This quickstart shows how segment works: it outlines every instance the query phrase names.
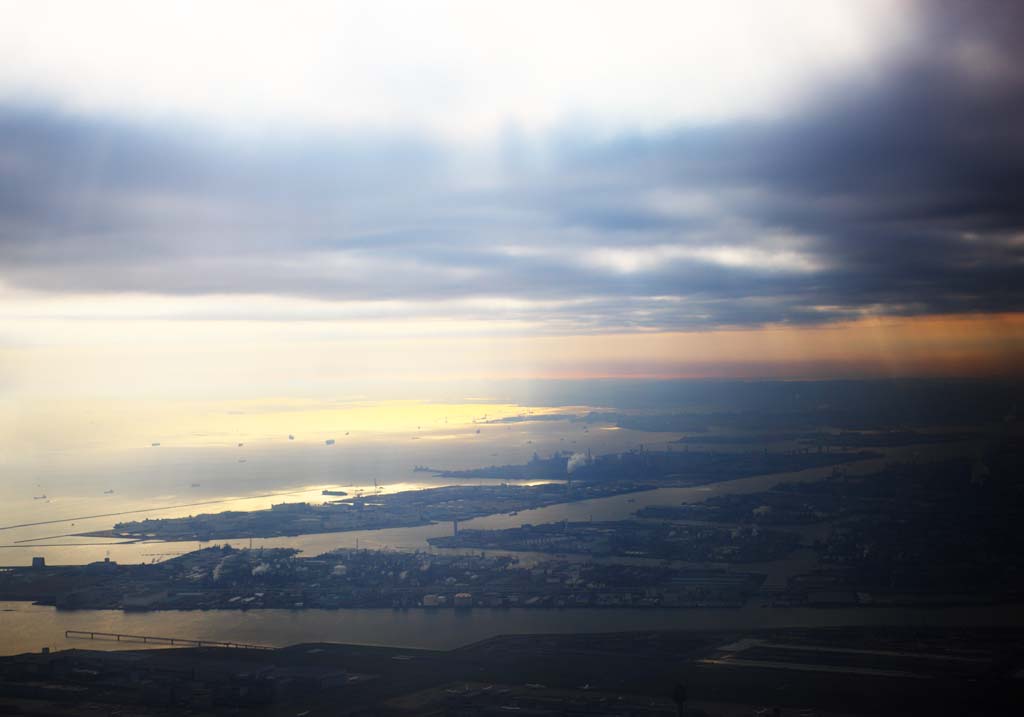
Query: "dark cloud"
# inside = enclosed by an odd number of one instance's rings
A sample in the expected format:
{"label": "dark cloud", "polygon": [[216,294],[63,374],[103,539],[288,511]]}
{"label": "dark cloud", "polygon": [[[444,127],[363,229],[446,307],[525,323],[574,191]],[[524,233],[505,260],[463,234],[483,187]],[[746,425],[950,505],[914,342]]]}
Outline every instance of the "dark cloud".
{"label": "dark cloud", "polygon": [[265,293],[354,300],[407,299],[419,302],[489,296],[557,302],[543,309],[494,312],[495,317],[536,318],[584,330],[644,327],[680,328],[830,320],[868,309],[905,314],[1024,310],[1024,139],[1024,10],[1016,3],[923,4],[918,37],[908,51],[873,72],[818,88],[780,118],[590,140],[583,134],[533,143],[521,137],[487,158],[409,137],[313,135],[234,138],[188,128],[128,124],[7,107],[0,112],[0,280],[10,285],[54,291],[145,291],[170,294]]}

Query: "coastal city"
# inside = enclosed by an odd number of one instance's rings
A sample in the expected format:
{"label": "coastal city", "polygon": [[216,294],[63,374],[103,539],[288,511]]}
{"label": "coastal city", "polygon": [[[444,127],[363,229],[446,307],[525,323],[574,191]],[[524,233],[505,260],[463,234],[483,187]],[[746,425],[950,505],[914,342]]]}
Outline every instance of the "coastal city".
{"label": "coastal city", "polygon": [[0,714],[21,717],[1012,717],[1024,711],[1024,0],[688,0],[509,2],[470,0],[148,0],[0,0]]}
{"label": "coastal city", "polygon": [[[1024,579],[1013,557],[1024,548],[1015,521],[1022,486],[1013,478],[1022,458],[1020,448],[1006,443],[973,458],[886,463],[879,470],[849,474],[846,467],[875,458],[873,454],[791,451],[776,457],[766,449],[723,454],[638,450],[615,456],[583,457],[569,479],[532,485],[464,485],[355,497],[331,495],[325,504],[280,503],[270,509],[122,523],[109,530],[86,534],[149,543],[243,539],[243,546],[215,545],[150,564],[120,565],[108,559],[82,566],[50,566],[40,557],[30,567],[0,570],[0,600],[29,600],[63,609],[121,609],[126,610],[392,607],[397,608],[736,607],[751,602],[795,606],[998,603],[1024,596]],[[678,506],[664,503],[633,508],[633,497],[686,481],[664,473],[677,457],[738,468],[764,460],[792,468],[813,457],[813,467],[831,470],[817,481],[783,481],[764,491],[722,495]],[[341,550],[308,557],[291,548],[244,548],[253,536],[288,536],[447,523],[449,533],[428,538],[422,551]],[[628,519],[516,523],[520,511],[622,496],[632,510]],[[573,456],[557,454],[516,467],[500,467],[496,473],[566,470]],[[645,482],[608,480],[608,465],[653,465]],[[477,516],[504,514],[519,527],[485,529],[460,526]],[[702,473],[690,485],[707,483]]]}

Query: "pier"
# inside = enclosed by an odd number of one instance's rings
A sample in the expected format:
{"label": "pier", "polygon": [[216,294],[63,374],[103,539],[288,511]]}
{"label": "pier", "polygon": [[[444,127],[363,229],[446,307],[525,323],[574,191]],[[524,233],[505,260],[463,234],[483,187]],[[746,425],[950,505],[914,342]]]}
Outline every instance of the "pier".
{"label": "pier", "polygon": [[259,650],[271,650],[275,648],[262,645],[211,640],[200,640],[178,637],[174,637],[139,635],[82,630],[65,630],[65,639],[83,639],[150,644],[171,646],[235,648]]}

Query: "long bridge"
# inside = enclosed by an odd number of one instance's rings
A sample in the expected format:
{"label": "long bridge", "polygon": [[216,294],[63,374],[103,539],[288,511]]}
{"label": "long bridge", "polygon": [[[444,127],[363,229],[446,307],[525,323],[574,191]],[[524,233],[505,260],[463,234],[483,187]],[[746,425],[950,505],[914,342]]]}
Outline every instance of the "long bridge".
{"label": "long bridge", "polygon": [[115,633],[85,630],[65,630],[65,639],[86,639],[108,641],[129,642],[158,645],[190,647],[210,647],[233,648],[260,650],[270,650],[274,648],[268,646],[236,642],[231,642],[211,640],[201,640],[178,637],[172,637]]}

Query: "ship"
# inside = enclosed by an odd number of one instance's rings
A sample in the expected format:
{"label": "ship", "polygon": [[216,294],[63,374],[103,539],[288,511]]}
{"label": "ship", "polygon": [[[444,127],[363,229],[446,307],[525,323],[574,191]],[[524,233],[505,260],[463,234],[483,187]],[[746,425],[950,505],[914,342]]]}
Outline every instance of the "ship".
{"label": "ship", "polygon": [[338,490],[324,489],[322,491],[322,495],[327,496],[336,496],[338,497],[345,496],[348,494],[344,491]]}
{"label": "ship", "polygon": [[104,492],[105,495],[109,495],[114,493],[114,491],[113,489],[109,489],[105,491]]}

